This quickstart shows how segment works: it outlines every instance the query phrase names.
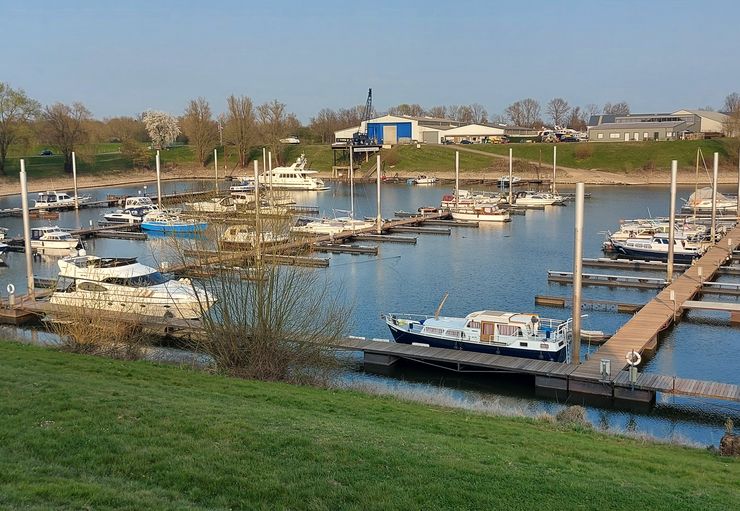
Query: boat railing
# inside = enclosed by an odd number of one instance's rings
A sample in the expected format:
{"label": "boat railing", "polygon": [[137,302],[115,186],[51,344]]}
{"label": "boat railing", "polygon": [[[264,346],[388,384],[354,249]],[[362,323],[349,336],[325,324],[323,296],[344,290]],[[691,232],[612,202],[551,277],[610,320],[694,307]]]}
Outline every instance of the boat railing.
{"label": "boat railing", "polygon": [[393,313],[392,313],[386,314],[381,314],[381,318],[387,321],[401,320],[422,322],[432,316],[420,314]]}

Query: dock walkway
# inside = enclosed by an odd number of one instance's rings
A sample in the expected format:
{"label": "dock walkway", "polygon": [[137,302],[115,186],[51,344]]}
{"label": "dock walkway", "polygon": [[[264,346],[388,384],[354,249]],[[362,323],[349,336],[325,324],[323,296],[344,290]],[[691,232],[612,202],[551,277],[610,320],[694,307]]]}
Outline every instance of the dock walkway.
{"label": "dock walkway", "polygon": [[592,380],[601,378],[601,360],[610,359],[612,371],[621,371],[627,367],[626,354],[631,351],[642,352],[648,349],[655,349],[659,333],[667,328],[681,311],[683,304],[693,299],[702,289],[703,283],[714,278],[720,266],[732,258],[732,253],[740,243],[740,225],[738,225],[719,242],[708,249],[705,254],[664,289],[652,300],[643,307],[624,325],[588,360],[583,363],[572,373],[571,377]]}

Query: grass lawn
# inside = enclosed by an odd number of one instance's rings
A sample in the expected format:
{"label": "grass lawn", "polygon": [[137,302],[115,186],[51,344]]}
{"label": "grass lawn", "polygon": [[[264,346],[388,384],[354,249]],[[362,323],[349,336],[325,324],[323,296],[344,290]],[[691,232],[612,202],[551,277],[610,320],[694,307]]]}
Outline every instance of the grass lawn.
{"label": "grass lawn", "polygon": [[[602,143],[598,142],[565,143],[557,144],[557,163],[567,167],[586,169],[596,169],[620,172],[640,171],[646,166],[652,165],[659,169],[670,169],[671,160],[677,159],[680,167],[695,168],[697,148],[701,148],[708,166],[711,170],[713,152],[719,152],[721,160],[731,157],[731,161],[737,162],[736,150],[729,139],[711,139],[691,141]],[[531,143],[518,143],[514,144],[476,144],[468,147],[506,156],[512,147],[514,157],[535,161],[541,160],[545,164],[552,164],[553,144]]]}
{"label": "grass lawn", "polygon": [[65,353],[7,342],[0,342],[0,509],[491,509],[574,509],[727,510],[740,502],[740,461],[719,458],[707,451],[645,443],[584,430],[561,429],[542,421],[491,417],[354,393],[240,380],[142,362],[122,362]]}

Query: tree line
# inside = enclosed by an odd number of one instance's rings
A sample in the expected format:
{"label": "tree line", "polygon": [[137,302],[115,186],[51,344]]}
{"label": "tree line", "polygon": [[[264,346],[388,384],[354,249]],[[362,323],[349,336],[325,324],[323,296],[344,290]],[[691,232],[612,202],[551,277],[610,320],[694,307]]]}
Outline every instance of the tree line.
{"label": "tree line", "polygon": [[[82,102],[58,103],[44,106],[21,90],[0,81],[0,174],[5,175],[8,152],[13,145],[23,151],[38,143],[47,144],[57,149],[64,158],[64,171],[72,171],[72,152],[84,145],[97,142],[115,142],[121,144],[121,151],[137,167],[148,168],[151,163],[151,152],[144,146],[148,141],[153,148],[162,149],[177,141],[190,144],[199,164],[205,165],[216,147],[224,147],[234,151],[240,167],[247,166],[250,152],[255,146],[266,146],[279,159],[281,155],[281,139],[291,135],[298,135],[306,142],[330,143],[336,130],[360,125],[366,105],[337,109],[323,108],[303,127],[294,114],[288,111],[285,104],[275,100],[255,106],[250,97],[231,95],[226,99],[224,112],[215,118],[209,101],[201,97],[189,101],[183,113],[178,116],[159,111],[147,111],[135,116],[121,116],[96,120]],[[465,105],[442,105],[426,108],[418,104],[403,103],[389,108],[385,113],[395,115],[448,119],[463,123],[499,123],[539,129],[549,121],[553,125],[585,131],[589,116],[600,114],[626,115],[630,113],[629,103],[622,101],[600,105],[571,106],[565,98],[555,97],[543,106],[533,98],[518,100],[507,107],[503,113],[491,116],[483,105],[476,103]],[[721,110],[729,115],[724,131],[730,136],[740,136],[740,94],[735,92],[726,96]],[[371,117],[380,113],[372,110]]]}

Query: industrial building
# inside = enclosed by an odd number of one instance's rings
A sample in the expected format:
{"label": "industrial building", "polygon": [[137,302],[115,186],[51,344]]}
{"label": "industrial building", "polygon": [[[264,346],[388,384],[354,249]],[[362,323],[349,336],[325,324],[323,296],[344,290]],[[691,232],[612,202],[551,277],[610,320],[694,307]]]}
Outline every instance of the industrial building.
{"label": "industrial building", "polygon": [[599,142],[642,141],[652,140],[657,141],[675,140],[690,137],[705,137],[718,136],[722,134],[727,116],[719,112],[699,110],[688,110],[684,109],[669,113],[614,115],[593,115],[588,124],[589,141]]}
{"label": "industrial building", "polygon": [[335,132],[335,142],[346,142],[352,140],[352,135],[357,132],[366,132],[369,139],[380,145],[393,145],[401,143],[421,142],[430,143],[441,143],[442,133],[447,130],[461,125],[461,123],[452,120],[439,118],[386,115],[361,122],[361,126],[354,126],[344,129]]}

